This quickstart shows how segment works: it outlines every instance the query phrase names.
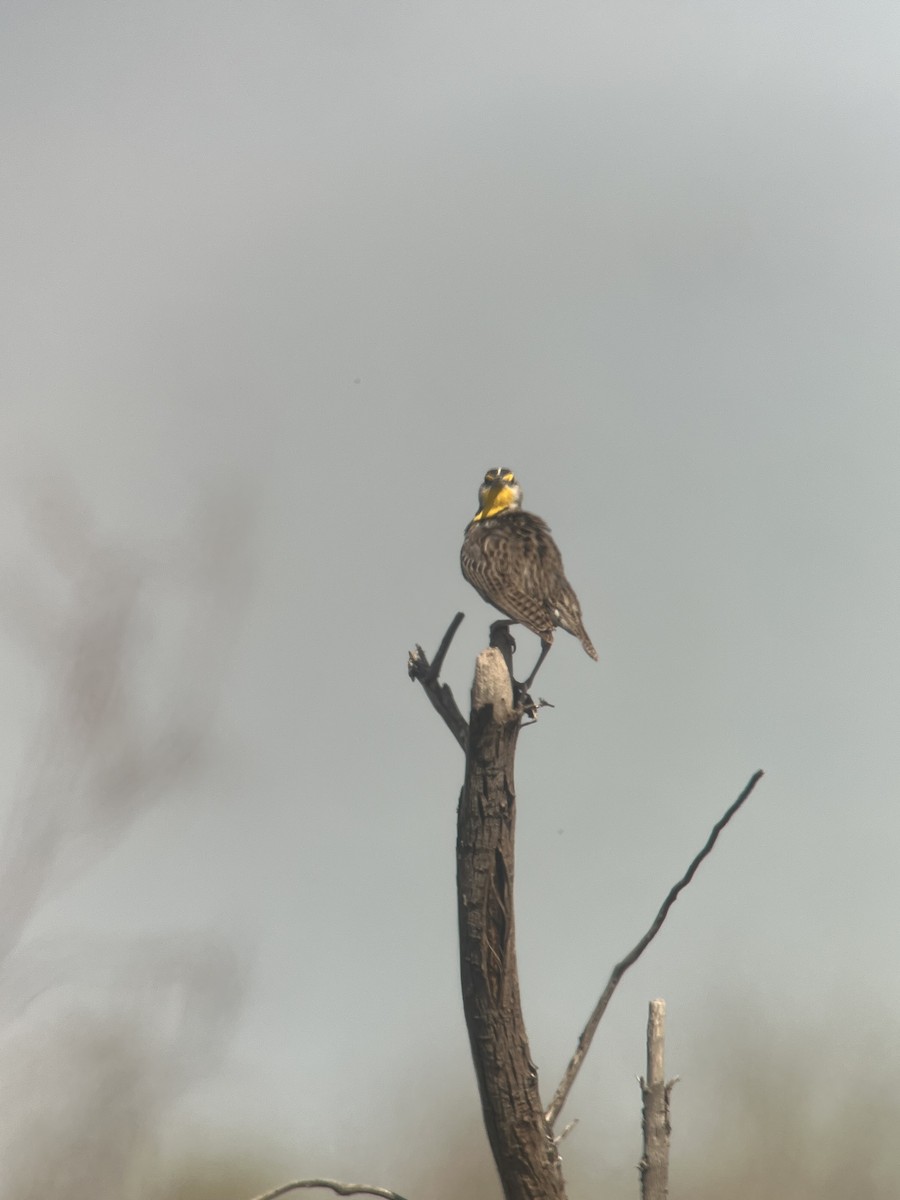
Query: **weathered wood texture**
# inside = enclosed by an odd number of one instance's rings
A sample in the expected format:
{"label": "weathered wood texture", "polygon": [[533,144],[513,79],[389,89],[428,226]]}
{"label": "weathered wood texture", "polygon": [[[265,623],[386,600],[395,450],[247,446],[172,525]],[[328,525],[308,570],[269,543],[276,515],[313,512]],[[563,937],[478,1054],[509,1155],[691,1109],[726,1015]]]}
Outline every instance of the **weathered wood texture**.
{"label": "weathered wood texture", "polygon": [[522,712],[514,709],[509,672],[499,650],[487,650],[478,657],[472,701],[465,781],[459,807],[457,850],[458,901],[462,994],[486,1130],[507,1200],[566,1200],[558,1150],[543,1113],[535,1065],[531,1060],[520,1002],[515,950],[513,895],[515,806],[514,757]]}
{"label": "weathered wood texture", "polygon": [[643,1132],[643,1154],[640,1164],[641,1190],[642,1200],[666,1200],[668,1193],[669,1158],[671,1130],[669,1112],[671,1084],[666,1085],[664,1064],[666,1007],[664,999],[650,1001],[647,1034],[647,1077],[640,1081],[643,1100],[642,1128]]}

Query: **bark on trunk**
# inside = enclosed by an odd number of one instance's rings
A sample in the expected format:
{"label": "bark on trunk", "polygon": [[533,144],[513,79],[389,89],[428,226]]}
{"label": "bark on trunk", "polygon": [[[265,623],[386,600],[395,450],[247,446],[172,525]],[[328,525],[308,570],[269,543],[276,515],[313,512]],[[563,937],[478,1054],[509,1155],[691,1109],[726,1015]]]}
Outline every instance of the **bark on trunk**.
{"label": "bark on trunk", "polygon": [[457,868],[461,974],[464,1009],[488,1137],[507,1200],[566,1200],[558,1149],[545,1119],[538,1089],[537,1071],[530,1055],[520,1002],[515,951],[513,895],[515,806],[514,756],[522,712],[513,709],[509,672],[499,651],[489,650],[480,655],[476,666],[465,781],[458,812]]}

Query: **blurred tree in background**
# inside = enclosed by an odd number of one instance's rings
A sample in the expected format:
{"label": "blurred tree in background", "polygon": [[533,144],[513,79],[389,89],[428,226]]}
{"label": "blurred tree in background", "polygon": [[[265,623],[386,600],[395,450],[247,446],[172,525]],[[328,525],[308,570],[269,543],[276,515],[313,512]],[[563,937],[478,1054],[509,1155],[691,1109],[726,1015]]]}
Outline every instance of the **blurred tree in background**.
{"label": "blurred tree in background", "polygon": [[[30,651],[42,697],[20,770],[6,772],[6,819],[0,834],[0,1078],[4,1100],[0,1128],[0,1195],[12,1198],[144,1197],[155,1194],[157,1129],[176,1099],[218,1064],[240,1007],[243,973],[234,949],[190,928],[163,936],[90,938],[77,928],[57,936],[40,936],[42,909],[111,851],[136,820],[197,777],[204,758],[244,579],[242,530],[232,505],[212,503],[185,544],[152,553],[122,547],[104,538],[64,484],[55,484],[26,510],[18,548],[6,550],[0,609],[13,643]],[[165,886],[166,863],[159,863],[160,886]]]}

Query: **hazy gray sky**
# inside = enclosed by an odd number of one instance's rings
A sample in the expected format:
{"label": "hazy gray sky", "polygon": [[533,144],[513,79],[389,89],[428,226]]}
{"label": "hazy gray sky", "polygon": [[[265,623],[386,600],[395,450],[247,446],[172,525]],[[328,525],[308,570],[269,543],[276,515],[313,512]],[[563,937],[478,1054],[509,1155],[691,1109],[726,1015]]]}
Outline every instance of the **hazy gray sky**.
{"label": "hazy gray sky", "polygon": [[[48,482],[62,480],[104,538],[142,554],[189,539],[197,505],[212,493],[230,493],[234,521],[249,528],[249,599],[221,649],[221,699],[206,767],[41,912],[48,934],[209,933],[248,957],[250,981],[229,1053],[181,1110],[203,1130],[259,1130],[319,1151],[310,1172],[365,1176],[400,1189],[409,1140],[435,1136],[422,1115],[437,1093],[477,1104],[458,994],[453,853],[461,754],[406,674],[406,651],[419,640],[431,654],[456,609],[467,612],[444,673],[462,703],[492,614],[458,574],[458,547],[486,467],[510,465],[559,540],[601,663],[560,637],[538,689],[556,705],[520,738],[517,906],[520,965],[532,1050],[549,1096],[612,964],[636,940],[716,819],[758,766],[767,777],[616,998],[566,1113],[591,1131],[568,1155],[597,1155],[596,1131],[628,1128],[637,1160],[637,1091],[647,999],[665,995],[685,1138],[711,1105],[692,1052],[709,1026],[760,1012],[775,1023],[833,1011],[864,1031],[898,990],[898,595],[900,239],[900,15],[894,4],[653,4],[163,3],[5,5],[0,23],[3,237],[2,475],[9,543],[40,558],[21,516]],[[22,654],[13,629],[3,650],[4,747],[12,796],[52,667]],[[523,632],[520,649],[529,664],[538,644]]]}

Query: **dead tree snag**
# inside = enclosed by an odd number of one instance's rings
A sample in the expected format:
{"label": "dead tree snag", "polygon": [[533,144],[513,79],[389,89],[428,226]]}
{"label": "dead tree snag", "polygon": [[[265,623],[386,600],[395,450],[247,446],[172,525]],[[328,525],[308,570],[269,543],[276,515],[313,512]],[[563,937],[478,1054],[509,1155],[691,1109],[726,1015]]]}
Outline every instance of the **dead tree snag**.
{"label": "dead tree snag", "polygon": [[[491,648],[477,657],[469,722],[463,717],[448,686],[438,682],[439,670],[463,614],[456,614],[431,665],[419,645],[409,655],[410,678],[419,682],[466,755],[465,778],[458,811],[457,868],[461,977],[464,1010],[486,1128],[506,1200],[566,1200],[558,1148],[553,1129],[576,1078],[601,1019],[622,976],[635,963],[659,931],[672,905],[712,850],[721,831],[749,797],[763,773],[757,771],[716,825],[681,879],[672,887],[647,932],[615,967],[581,1035],[574,1054],[548,1108],[542,1112],[536,1068],[531,1059],[520,1002],[515,951],[513,894],[515,810],[514,755],[523,717],[534,717],[543,700],[536,704],[513,682],[512,657],[514,646],[506,620],[491,626]],[[655,1177],[665,1188],[665,1178],[658,1170]]]}
{"label": "dead tree snag", "polygon": [[486,1129],[507,1200],[564,1200],[565,1192],[556,1143],[544,1117],[535,1066],[531,1059],[521,1006],[516,963],[513,897],[515,808],[514,756],[522,712],[514,707],[510,676],[500,650],[490,648],[478,656],[474,681],[465,780],[458,812],[457,867],[461,978],[464,1009]]}

